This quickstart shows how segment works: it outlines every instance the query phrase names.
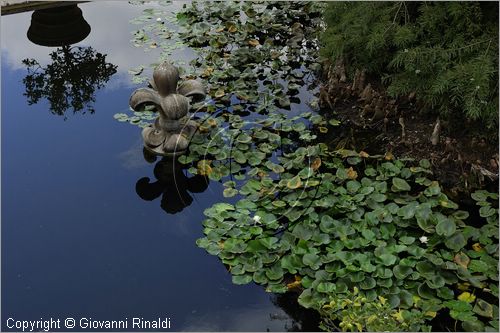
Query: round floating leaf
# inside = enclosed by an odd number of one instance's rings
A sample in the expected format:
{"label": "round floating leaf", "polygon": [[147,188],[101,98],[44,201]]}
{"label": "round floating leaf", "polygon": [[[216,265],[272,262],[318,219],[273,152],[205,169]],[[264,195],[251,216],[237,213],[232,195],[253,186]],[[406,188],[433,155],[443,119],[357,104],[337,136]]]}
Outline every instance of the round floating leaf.
{"label": "round floating leaf", "polygon": [[369,289],[375,288],[376,284],[376,280],[374,278],[370,277],[366,277],[360,284],[360,288],[366,290],[371,290]]}
{"label": "round floating leaf", "polygon": [[485,331],[484,323],[483,323],[479,320],[475,319],[477,320],[463,321],[462,324],[462,328],[465,330],[463,331],[472,332],[481,332]]}
{"label": "round floating leaf", "polygon": [[413,269],[410,267],[402,265],[396,265],[395,267],[394,265],[393,271],[394,275],[397,279],[402,280],[406,278],[408,276],[413,272]]}
{"label": "round floating leaf", "polygon": [[328,282],[321,282],[316,286],[316,290],[321,293],[326,293],[330,294],[335,292],[336,291],[336,287],[334,283]]}
{"label": "round floating leaf", "polygon": [[395,176],[392,180],[394,188],[398,191],[410,191],[411,189],[410,185],[403,179],[396,177]]}
{"label": "round floating leaf", "polygon": [[438,182],[437,181],[433,181],[424,191],[424,194],[427,196],[433,196],[437,195],[441,193],[441,190]]}
{"label": "round floating leaf", "polygon": [[469,217],[469,213],[465,211],[459,210],[453,213],[453,217],[460,220],[464,220],[468,218]]}
{"label": "round floating leaf", "polygon": [[223,196],[227,198],[232,197],[238,194],[238,191],[236,189],[232,188],[225,188],[223,192]]}
{"label": "round floating leaf", "polygon": [[266,276],[271,280],[278,280],[282,278],[284,274],[284,270],[278,265],[274,265],[267,269],[266,270]]}
{"label": "round floating leaf", "polygon": [[477,191],[471,194],[471,197],[476,201],[486,201],[488,197],[488,195],[486,191],[485,191],[479,190],[481,191]]}
{"label": "round floating leaf", "polygon": [[113,117],[114,119],[119,120],[123,119],[126,120],[128,119],[128,115],[124,113],[116,113]]}
{"label": "round floating leaf", "polygon": [[433,289],[429,288],[426,283],[421,283],[418,288],[418,293],[420,297],[428,299],[432,299],[436,297],[435,296]]}
{"label": "round floating leaf", "polygon": [[392,266],[397,260],[398,259],[397,257],[393,255],[388,253],[385,253],[379,256],[378,257],[384,265],[388,266]]}
{"label": "round floating leaf", "polygon": [[426,282],[429,287],[433,289],[438,289],[444,286],[446,282],[445,283],[445,279],[442,276],[438,275],[434,275],[428,280]]}
{"label": "round floating leaf", "polygon": [[298,269],[300,269],[303,267],[303,263],[298,255],[291,254],[293,255],[287,255],[281,258],[280,263],[280,264],[282,268],[287,270],[292,274],[296,274]]}
{"label": "round floating leaf", "polygon": [[233,253],[243,253],[247,247],[247,245],[244,241],[239,239],[229,238],[224,243],[224,251],[230,252]]}
{"label": "round floating leaf", "polygon": [[410,308],[412,307],[414,302],[413,299],[413,295],[409,292],[405,290],[401,290],[399,294],[400,302],[401,307],[406,308]]}
{"label": "round floating leaf", "polygon": [[263,270],[259,270],[255,272],[254,272],[253,276],[253,280],[257,283],[264,284],[268,282],[268,280],[265,274],[265,271]]}
{"label": "round floating leaf", "polygon": [[276,248],[278,240],[278,238],[274,237],[268,237],[264,238],[260,238],[259,240],[262,245],[268,249],[272,249]]}
{"label": "round floating leaf", "polygon": [[443,216],[443,217],[437,224],[435,229],[437,234],[440,235],[447,237],[452,235],[454,234],[456,230],[456,226],[455,222],[451,219]]}
{"label": "round floating leaf", "polygon": [[312,290],[310,289],[305,289],[301,294],[298,299],[298,303],[302,306],[306,308],[311,308],[315,307],[318,302],[316,298],[314,296],[313,298]]}
{"label": "round floating leaf", "polygon": [[409,245],[413,244],[415,240],[415,237],[404,236],[399,239],[402,244]]}
{"label": "round floating leaf", "polygon": [[248,135],[245,133],[241,133],[241,134],[237,136],[236,141],[240,143],[247,143],[251,142],[252,138]]}
{"label": "round floating leaf", "polygon": [[400,300],[399,295],[393,294],[392,293],[389,297],[389,304],[393,309],[398,307],[400,304]]}
{"label": "round floating leaf", "polygon": [[453,261],[457,264],[466,269],[467,269],[468,266],[470,262],[470,258],[464,253],[462,252],[458,252],[454,257]]}
{"label": "round floating leaf", "polygon": [[330,119],[328,122],[329,124],[333,126],[337,126],[341,124],[342,123],[338,120],[334,119]]}
{"label": "round floating leaf", "polygon": [[281,208],[286,206],[287,205],[286,202],[285,202],[281,200],[276,200],[272,202],[272,204],[273,206]]}
{"label": "round floating leaf", "polygon": [[232,281],[234,284],[241,285],[250,283],[253,279],[252,280],[252,275],[248,275],[246,274],[244,275],[233,275],[232,277]]}
{"label": "round floating leaf", "polygon": [[308,253],[304,255],[303,259],[303,263],[308,266],[315,270],[317,270],[322,263],[320,257],[317,255]]}
{"label": "round floating leaf", "polygon": [[244,153],[239,150],[233,150],[231,153],[232,158],[238,163],[243,164],[247,161],[247,159]]}
{"label": "round floating leaf", "polygon": [[467,242],[462,232],[458,231],[459,232],[456,232],[450,237],[445,240],[445,245],[449,248],[455,251],[458,251],[464,247],[467,243]]}
{"label": "round floating leaf", "polygon": [[347,190],[351,193],[356,193],[359,189],[361,186],[361,184],[357,181],[348,181],[346,185]]}
{"label": "round floating leaf", "polygon": [[282,166],[271,162],[272,161],[267,161],[265,164],[269,169],[276,173],[283,173],[285,170]]}
{"label": "round floating leaf", "polygon": [[299,176],[298,175],[288,180],[286,186],[290,189],[296,189],[302,186],[302,182]]}
{"label": "round floating leaf", "polygon": [[489,318],[493,318],[493,306],[485,301],[481,299],[477,299],[477,301],[473,309],[474,312],[479,315],[485,317]]}
{"label": "round floating leaf", "polygon": [[496,210],[490,206],[484,206],[480,208],[479,211],[480,216],[485,218],[491,216],[493,216],[496,212]]}
{"label": "round floating leaf", "polygon": [[437,292],[438,296],[444,299],[453,299],[455,296],[453,290],[449,289],[451,288],[444,287],[437,290],[439,291]]}
{"label": "round floating leaf", "polygon": [[266,289],[266,292],[279,293],[286,293],[288,290],[287,286],[283,284],[269,284]]}

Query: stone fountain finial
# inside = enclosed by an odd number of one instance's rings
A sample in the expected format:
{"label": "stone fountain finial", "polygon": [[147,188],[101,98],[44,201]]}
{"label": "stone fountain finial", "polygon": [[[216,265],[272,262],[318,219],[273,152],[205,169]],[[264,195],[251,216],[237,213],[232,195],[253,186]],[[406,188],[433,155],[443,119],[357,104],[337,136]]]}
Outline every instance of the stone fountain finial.
{"label": "stone fountain finial", "polygon": [[182,154],[186,151],[189,141],[199,125],[194,121],[185,119],[190,107],[190,99],[195,102],[203,100],[206,95],[204,87],[199,81],[193,80],[187,80],[178,85],[179,78],[179,72],[177,68],[167,62],[162,62],[154,71],[151,83],[152,88],[142,88],[135,90],[130,99],[129,104],[135,111],[139,111],[140,104],[151,103],[155,104],[159,115],[153,124],[143,129],[142,134],[144,141],[144,146],[150,151],[155,154],[163,156],[173,156]]}

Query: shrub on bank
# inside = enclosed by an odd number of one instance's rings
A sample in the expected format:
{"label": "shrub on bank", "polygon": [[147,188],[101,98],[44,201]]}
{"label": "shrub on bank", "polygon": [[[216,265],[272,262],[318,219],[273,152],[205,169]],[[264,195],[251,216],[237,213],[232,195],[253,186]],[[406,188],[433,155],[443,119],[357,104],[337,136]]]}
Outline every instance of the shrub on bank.
{"label": "shrub on bank", "polygon": [[381,79],[389,94],[394,97],[403,97],[415,92],[420,106],[427,110],[436,111],[439,115],[459,119],[477,120],[483,125],[493,129],[498,128],[498,2],[332,2],[323,16],[328,27],[322,36],[322,55],[334,60],[342,56],[352,76],[355,69],[360,68]]}

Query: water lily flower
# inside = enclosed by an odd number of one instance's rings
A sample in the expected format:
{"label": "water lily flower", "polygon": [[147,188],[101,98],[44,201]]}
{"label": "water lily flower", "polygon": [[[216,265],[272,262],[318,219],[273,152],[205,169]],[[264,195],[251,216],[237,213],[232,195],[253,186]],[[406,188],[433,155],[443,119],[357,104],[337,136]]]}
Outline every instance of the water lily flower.
{"label": "water lily flower", "polygon": [[161,22],[162,20],[159,16],[156,20],[157,22]]}
{"label": "water lily flower", "polygon": [[256,223],[260,223],[261,217],[257,215],[256,214],[253,218],[254,222]]}
{"label": "water lily flower", "polygon": [[428,242],[428,238],[425,236],[421,236],[419,239],[421,242],[422,243],[426,244]]}

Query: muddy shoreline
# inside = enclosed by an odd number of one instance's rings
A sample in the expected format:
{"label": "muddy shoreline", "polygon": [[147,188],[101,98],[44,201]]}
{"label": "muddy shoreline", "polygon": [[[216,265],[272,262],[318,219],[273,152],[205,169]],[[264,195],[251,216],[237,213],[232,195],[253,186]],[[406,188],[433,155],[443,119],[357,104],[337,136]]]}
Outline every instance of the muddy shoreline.
{"label": "muddy shoreline", "polygon": [[[441,119],[419,105],[414,94],[398,99],[390,98],[378,79],[367,75],[362,71],[357,70],[353,80],[347,80],[345,68],[342,62],[323,62],[323,72],[319,75],[321,82],[319,104],[322,115],[340,120],[341,124],[335,133],[327,133],[321,137],[333,147],[365,151],[370,154],[381,154],[396,158],[429,159],[434,176],[442,185],[446,192],[453,200],[466,205],[473,204],[470,200],[470,193],[478,189],[484,189],[494,192],[498,192],[499,157],[497,137],[493,139],[485,134],[479,124],[472,122],[465,123],[451,119]],[[437,136],[436,131],[437,118],[439,120]]]}

